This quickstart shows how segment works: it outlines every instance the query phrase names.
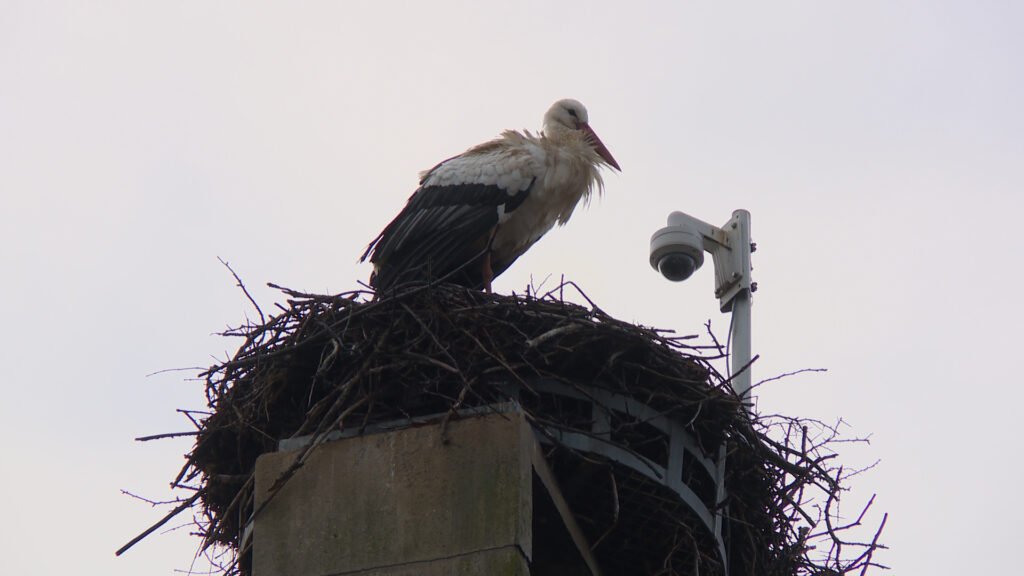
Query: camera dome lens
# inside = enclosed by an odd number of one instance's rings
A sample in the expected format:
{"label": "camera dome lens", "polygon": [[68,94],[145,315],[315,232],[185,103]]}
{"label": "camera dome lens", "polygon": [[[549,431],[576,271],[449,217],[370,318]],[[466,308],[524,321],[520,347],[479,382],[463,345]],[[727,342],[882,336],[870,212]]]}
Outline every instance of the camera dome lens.
{"label": "camera dome lens", "polygon": [[697,268],[697,264],[691,256],[681,253],[671,253],[662,257],[658,262],[658,270],[665,278],[671,281],[678,282],[684,281],[692,275]]}

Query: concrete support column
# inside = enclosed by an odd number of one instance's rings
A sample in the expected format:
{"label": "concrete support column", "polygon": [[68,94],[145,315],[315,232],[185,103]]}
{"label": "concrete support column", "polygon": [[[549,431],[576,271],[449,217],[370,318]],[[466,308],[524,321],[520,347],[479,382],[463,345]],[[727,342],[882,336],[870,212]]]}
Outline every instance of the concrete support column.
{"label": "concrete support column", "polygon": [[[532,552],[532,479],[531,456],[534,444],[531,428],[518,413],[506,413],[449,421],[444,444],[439,424],[337,440],[320,446],[255,520],[253,547],[253,576],[323,576],[358,575],[393,576],[469,574],[527,576]],[[294,460],[296,452],[278,452],[260,456],[256,469],[257,508],[273,484]]]}

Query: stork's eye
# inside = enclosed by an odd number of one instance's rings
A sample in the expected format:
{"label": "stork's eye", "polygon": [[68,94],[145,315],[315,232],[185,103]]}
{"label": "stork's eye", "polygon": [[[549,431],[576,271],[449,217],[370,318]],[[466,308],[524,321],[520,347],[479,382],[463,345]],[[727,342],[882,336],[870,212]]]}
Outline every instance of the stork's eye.
{"label": "stork's eye", "polygon": [[577,112],[573,109],[568,109],[568,114],[574,118],[577,118]]}

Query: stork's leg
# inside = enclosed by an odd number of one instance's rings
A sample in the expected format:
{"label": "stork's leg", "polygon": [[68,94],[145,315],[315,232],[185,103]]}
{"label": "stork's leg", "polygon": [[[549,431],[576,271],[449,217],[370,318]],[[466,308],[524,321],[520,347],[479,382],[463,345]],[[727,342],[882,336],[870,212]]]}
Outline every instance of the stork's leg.
{"label": "stork's leg", "polygon": [[492,291],[491,283],[494,277],[493,270],[491,264],[491,251],[487,250],[482,260],[481,273],[484,292],[491,293]]}
{"label": "stork's leg", "polygon": [[499,226],[495,225],[488,234],[487,247],[482,259],[481,266],[481,275],[483,290],[488,293],[492,293],[492,288],[491,284],[494,277],[491,258],[492,254],[492,248],[496,234]]}

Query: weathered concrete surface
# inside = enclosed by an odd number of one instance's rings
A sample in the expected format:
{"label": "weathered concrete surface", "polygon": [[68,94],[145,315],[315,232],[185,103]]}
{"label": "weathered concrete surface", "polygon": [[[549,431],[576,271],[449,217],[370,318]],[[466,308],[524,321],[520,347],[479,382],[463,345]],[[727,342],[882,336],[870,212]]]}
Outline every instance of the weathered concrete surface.
{"label": "weathered concrete surface", "polygon": [[514,547],[508,547],[495,550],[479,551],[447,559],[442,559],[364,570],[353,573],[362,576],[442,576],[465,575],[498,576],[529,576],[530,572],[528,562],[519,549]]}
{"label": "weathered concrete surface", "polygon": [[[442,443],[440,426],[436,425],[346,439],[321,445],[255,520],[253,547],[253,576],[322,576],[342,574],[393,576],[419,574],[528,574],[527,559],[531,553],[531,466],[532,432],[519,413],[490,415],[448,422],[446,444]],[[281,452],[263,455],[256,464],[256,502],[263,502],[270,487],[293,460],[296,452]]]}

